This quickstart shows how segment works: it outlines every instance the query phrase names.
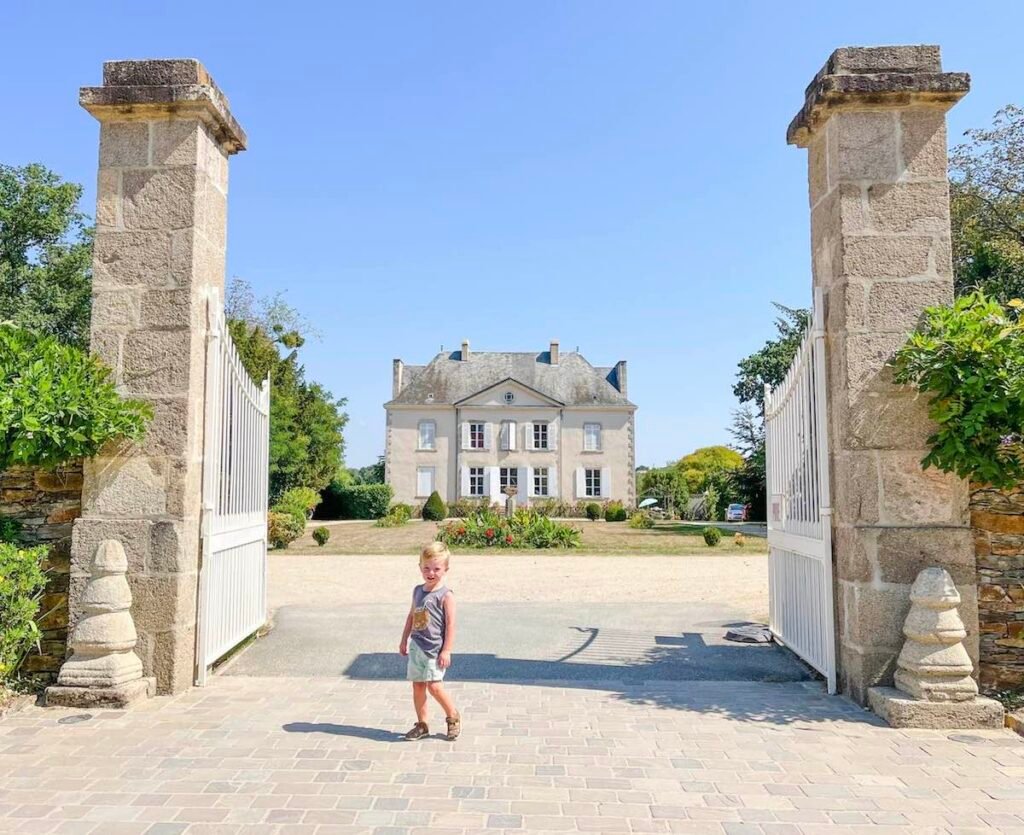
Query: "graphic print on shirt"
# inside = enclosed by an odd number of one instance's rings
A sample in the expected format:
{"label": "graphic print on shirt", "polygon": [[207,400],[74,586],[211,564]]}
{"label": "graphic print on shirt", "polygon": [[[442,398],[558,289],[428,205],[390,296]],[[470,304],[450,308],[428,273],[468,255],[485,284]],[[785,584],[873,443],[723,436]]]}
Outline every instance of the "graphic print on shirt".
{"label": "graphic print on shirt", "polygon": [[427,611],[425,607],[422,607],[414,609],[413,616],[412,629],[415,631],[425,631],[428,627],[429,624]]}

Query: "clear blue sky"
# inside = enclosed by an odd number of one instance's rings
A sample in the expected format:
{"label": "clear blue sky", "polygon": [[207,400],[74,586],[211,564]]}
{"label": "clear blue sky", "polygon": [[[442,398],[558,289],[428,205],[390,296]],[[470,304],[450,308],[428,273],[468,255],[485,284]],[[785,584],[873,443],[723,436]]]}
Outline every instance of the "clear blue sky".
{"label": "clear blue sky", "polygon": [[950,113],[951,142],[967,127],[985,125],[1005,103],[1024,104],[1024,5],[1013,3],[722,3],[646,2],[466,3],[17,3],[7,10],[0,76],[5,79],[0,161],[11,165],[39,161],[86,187],[84,208],[94,210],[98,125],[77,104],[77,87],[99,83],[103,59],[194,56],[206,63],[250,137],[250,150],[231,159],[228,274],[246,278],[260,294],[283,289],[289,302],[314,320],[324,339],[303,349],[308,375],[349,400],[348,461],[353,467],[370,463],[382,451],[393,356],[418,364],[467,338],[481,350],[543,350],[552,337],[601,366],[628,359],[630,396],[638,405],[638,463],[660,464],[702,445],[727,442],[735,364],[772,334],[773,300],[794,306],[810,303],[805,152],[785,145],[785,127],[802,102],[803,89],[835,46],[939,42],[946,69],[971,72],[974,91]]}

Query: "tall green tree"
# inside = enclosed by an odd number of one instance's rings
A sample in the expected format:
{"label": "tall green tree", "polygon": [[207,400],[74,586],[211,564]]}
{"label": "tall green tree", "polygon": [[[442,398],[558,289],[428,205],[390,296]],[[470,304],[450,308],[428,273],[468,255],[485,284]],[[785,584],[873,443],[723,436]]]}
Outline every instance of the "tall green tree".
{"label": "tall green tree", "polygon": [[955,285],[958,296],[978,289],[989,298],[1004,303],[1024,296],[1024,109],[1010,105],[995,113],[991,128],[966,131],[967,141],[955,147],[950,155],[950,201]]}
{"label": "tall green tree", "polygon": [[261,380],[269,376],[271,383],[270,448],[270,488],[271,502],[292,487],[307,487],[321,491],[344,466],[344,431],[348,418],[343,410],[346,400],[334,398],[321,384],[306,380],[304,367],[299,363],[298,353],[305,343],[305,320],[278,296],[256,301],[247,283],[237,279],[228,288],[226,309],[229,329],[243,365],[254,379]]}
{"label": "tall green tree", "polygon": [[87,216],[80,212],[78,206],[82,191],[81,185],[66,182],[42,165],[32,164],[22,167],[0,166],[0,321],[9,321],[38,334],[54,336],[63,343],[83,348],[88,348],[91,301],[91,263],[92,233]]}

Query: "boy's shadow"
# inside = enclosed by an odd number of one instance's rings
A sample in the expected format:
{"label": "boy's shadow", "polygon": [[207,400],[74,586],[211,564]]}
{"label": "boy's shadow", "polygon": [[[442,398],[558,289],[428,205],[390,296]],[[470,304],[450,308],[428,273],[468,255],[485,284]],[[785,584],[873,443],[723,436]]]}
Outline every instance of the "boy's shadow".
{"label": "boy's shadow", "polygon": [[403,735],[379,729],[329,723],[292,722],[282,726],[283,730],[290,733],[322,733],[332,735],[347,736],[375,741],[390,742],[403,740]]}

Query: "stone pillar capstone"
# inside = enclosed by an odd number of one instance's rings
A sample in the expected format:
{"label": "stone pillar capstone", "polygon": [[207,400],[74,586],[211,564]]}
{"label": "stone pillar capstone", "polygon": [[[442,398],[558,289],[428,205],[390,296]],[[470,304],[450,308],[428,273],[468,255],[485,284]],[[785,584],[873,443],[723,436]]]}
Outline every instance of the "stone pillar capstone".
{"label": "stone pillar capstone", "polygon": [[1002,706],[993,700],[978,697],[978,685],[972,677],[974,666],[963,644],[967,632],[956,608],[962,601],[950,574],[944,569],[933,567],[921,570],[910,591],[911,607],[903,627],[906,640],[897,661],[898,670],[895,674],[895,687],[873,687],[869,689],[869,702],[873,710],[895,727],[946,728],[1003,727],[1004,713]]}
{"label": "stone pillar capstone", "polygon": [[951,302],[953,291],[949,214],[945,112],[970,90],[966,73],[943,73],[937,45],[837,49],[807,87],[805,104],[789,126],[787,142],[807,149],[814,286],[823,289],[828,357],[827,381],[838,641],[838,678],[842,691],[864,704],[869,686],[891,683],[902,641],[900,628],[909,607],[910,586],[920,569],[934,565],[949,571],[960,591],[971,656],[977,655],[977,612],[967,484],[959,478],[920,466],[933,426],[927,416],[927,397],[894,384],[888,362],[915,326],[924,307]]}
{"label": "stone pillar capstone", "polygon": [[198,60],[113,61],[104,64],[102,86],[81,88],[80,104],[101,122],[93,276],[91,347],[113,370],[120,393],[150,402],[156,415],[140,445],[113,445],[85,464],[81,516],[73,531],[71,607],[72,624],[81,614],[81,596],[92,555],[102,540],[116,539],[125,547],[138,639],[137,651],[146,675],[156,676],[159,692],[177,692],[191,685],[194,673],[207,303],[212,289],[223,290],[225,262],[228,157],[245,148],[246,136],[230,113],[228,102]]}
{"label": "stone pillar capstone", "polygon": [[47,687],[45,697],[47,705],[77,707],[124,707],[155,692],[155,679],[143,677],[143,666],[134,651],[137,641],[137,634],[130,611],[132,598],[125,574],[129,565],[123,548],[117,540],[105,540],[98,545],[90,570],[90,575],[79,599],[81,613],[69,642],[72,655],[61,667],[56,686]]}

